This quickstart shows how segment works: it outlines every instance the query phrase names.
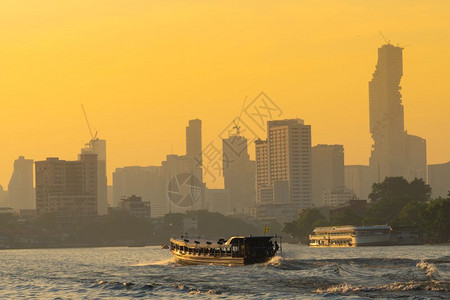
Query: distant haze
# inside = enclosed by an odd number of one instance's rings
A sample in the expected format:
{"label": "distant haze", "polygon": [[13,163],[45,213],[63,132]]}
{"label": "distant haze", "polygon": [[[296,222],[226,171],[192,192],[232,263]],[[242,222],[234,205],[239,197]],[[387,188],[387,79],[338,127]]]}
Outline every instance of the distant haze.
{"label": "distant haze", "polygon": [[[188,119],[202,119],[204,146],[213,140],[220,145],[217,136],[239,113],[246,95],[250,101],[263,90],[284,110],[283,118],[301,118],[312,126],[312,144],[344,144],[346,164],[368,164],[370,149],[368,84],[377,63],[377,48],[385,43],[377,31],[381,30],[392,44],[404,47],[402,93],[405,110],[405,129],[427,139],[428,164],[450,161],[450,117],[450,55],[450,12],[448,0],[410,1],[362,1],[358,0],[336,1],[158,1],[140,0],[118,1],[62,1],[54,0],[32,1],[5,0],[0,3],[0,83],[1,117],[0,184],[6,187],[12,172],[14,160],[20,155],[37,160],[52,156],[73,160],[90,137],[80,105],[84,104],[91,126],[98,131],[98,137],[107,141],[108,183],[112,183],[111,172],[117,167],[133,165],[159,165],[169,152],[185,154],[185,127]],[[248,151],[254,158],[254,145]]]}

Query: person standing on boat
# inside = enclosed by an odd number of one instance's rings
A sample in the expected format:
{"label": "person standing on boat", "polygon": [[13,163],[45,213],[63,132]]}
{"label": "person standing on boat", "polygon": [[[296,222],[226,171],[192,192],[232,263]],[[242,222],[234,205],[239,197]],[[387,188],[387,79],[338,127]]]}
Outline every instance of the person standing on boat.
{"label": "person standing on boat", "polygon": [[274,244],[275,248],[274,253],[275,255],[279,249],[279,246],[276,240]]}

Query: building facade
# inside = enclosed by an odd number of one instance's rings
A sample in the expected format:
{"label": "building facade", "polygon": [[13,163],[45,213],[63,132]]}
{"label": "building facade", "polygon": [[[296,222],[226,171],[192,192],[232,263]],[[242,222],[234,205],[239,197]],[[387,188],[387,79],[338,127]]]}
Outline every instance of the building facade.
{"label": "building facade", "polygon": [[[256,141],[257,178],[256,179],[258,200],[257,217],[269,216],[274,215],[271,211],[280,213],[288,211],[293,212],[289,219],[297,217],[297,209],[308,208],[312,206],[312,186],[311,153],[311,125],[305,125],[303,120],[299,119],[282,120],[268,121],[267,126],[267,141]],[[284,216],[279,215],[278,219]]]}
{"label": "building facade", "polygon": [[58,217],[58,225],[64,228],[71,228],[82,225],[89,221],[94,217],[98,215],[97,190],[97,154],[81,154],[78,161],[67,161],[56,158],[48,158],[44,161],[38,161],[35,163],[36,193],[36,204],[37,214],[41,216],[49,214]]}

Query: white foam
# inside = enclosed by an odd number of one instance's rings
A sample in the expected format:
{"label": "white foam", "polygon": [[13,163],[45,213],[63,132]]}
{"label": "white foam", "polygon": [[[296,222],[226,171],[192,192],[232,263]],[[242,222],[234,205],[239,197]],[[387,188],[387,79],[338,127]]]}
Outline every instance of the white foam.
{"label": "white foam", "polygon": [[436,267],[433,263],[429,263],[422,260],[416,264],[416,268],[417,267],[425,271],[426,275],[431,278],[436,272],[437,271]]}
{"label": "white foam", "polygon": [[135,264],[131,265],[132,267],[141,266],[165,266],[173,264],[177,263],[176,262],[173,256],[171,258],[159,261],[152,261],[142,262]]}

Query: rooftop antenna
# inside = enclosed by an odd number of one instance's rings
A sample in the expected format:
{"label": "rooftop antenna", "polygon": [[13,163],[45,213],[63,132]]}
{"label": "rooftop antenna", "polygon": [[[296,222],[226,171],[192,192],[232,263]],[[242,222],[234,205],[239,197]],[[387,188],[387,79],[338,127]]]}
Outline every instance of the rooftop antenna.
{"label": "rooftop antenna", "polygon": [[84,108],[83,104],[81,104],[81,105],[85,118],[89,131],[89,132],[91,136],[91,140],[95,140],[97,136],[97,131],[94,136],[94,134],[93,134],[90,124],[88,120],[87,115]]}
{"label": "rooftop antenna", "polygon": [[232,128],[235,129],[236,129],[236,135],[239,136],[240,134],[240,127],[239,125],[243,111],[245,107],[246,99],[247,101],[247,95],[244,100],[243,104],[239,117],[237,119],[237,123],[235,118],[233,121],[234,125],[236,125]]}
{"label": "rooftop antenna", "polygon": [[387,40],[384,36],[380,30],[379,33],[383,39],[386,43],[386,44],[390,45],[390,40]]}

